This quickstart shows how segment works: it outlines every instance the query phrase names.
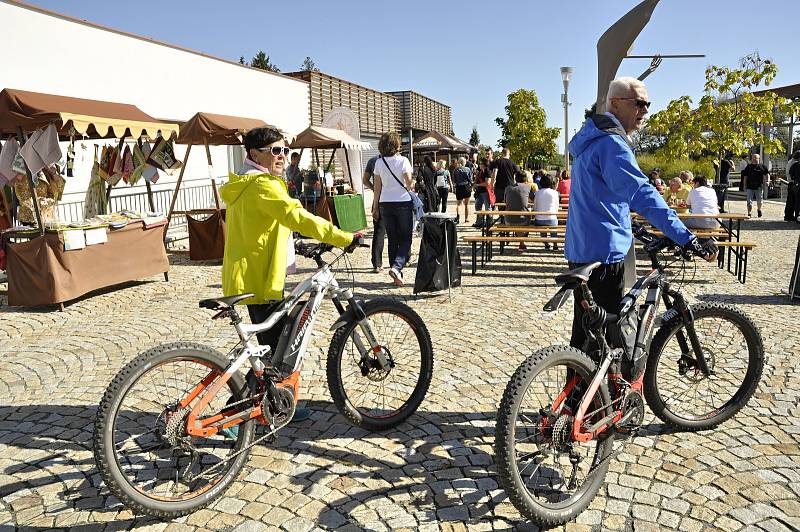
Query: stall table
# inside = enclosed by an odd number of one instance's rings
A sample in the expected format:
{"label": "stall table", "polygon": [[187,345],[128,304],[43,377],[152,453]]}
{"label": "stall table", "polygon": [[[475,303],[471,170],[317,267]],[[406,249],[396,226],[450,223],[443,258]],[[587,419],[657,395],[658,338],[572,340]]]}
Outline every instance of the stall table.
{"label": "stall table", "polygon": [[[135,221],[120,229],[107,229],[107,243],[88,245],[84,248],[65,251],[64,231],[49,231],[23,242],[7,242],[8,304],[12,306],[60,305],[94,290],[125,282],[161,274],[168,280],[169,263],[162,239],[163,223],[147,227],[140,221]],[[26,237],[24,233],[6,232],[3,239]]]}

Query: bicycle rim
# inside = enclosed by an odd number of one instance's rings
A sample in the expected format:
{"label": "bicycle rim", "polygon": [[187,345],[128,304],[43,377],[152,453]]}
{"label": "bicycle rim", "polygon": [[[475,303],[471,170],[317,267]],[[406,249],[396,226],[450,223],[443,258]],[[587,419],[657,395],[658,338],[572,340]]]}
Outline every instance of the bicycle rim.
{"label": "bicycle rim", "polygon": [[417,389],[429,371],[425,367],[426,337],[420,329],[398,310],[386,307],[367,314],[370,325],[391,367],[385,370],[380,369],[376,354],[369,351],[364,360],[354,340],[355,334],[368,349],[365,335],[358,324],[354,324],[344,340],[339,363],[341,386],[351,407],[358,411],[362,417],[378,420],[385,420],[400,415],[415,398]]}
{"label": "bicycle rim", "polygon": [[[218,377],[224,369],[209,361],[189,356],[181,356],[167,359],[146,369],[125,391],[113,418],[111,432],[113,451],[119,473],[132,488],[151,499],[164,502],[181,502],[198,497],[222,481],[233,466],[235,461],[223,462],[244,445],[244,429],[229,439],[220,434],[210,438],[189,437],[185,432],[185,419],[191,409],[204,395],[204,391],[185,408],[179,408],[179,401],[185,397],[205,378],[214,372]],[[212,399],[199,416],[203,417],[223,411],[227,403],[241,399],[232,389],[234,382],[230,381]]]}
{"label": "bicycle rim", "polygon": [[688,368],[681,368],[682,352],[677,334],[682,332],[688,343],[688,335],[683,325],[672,328],[666,335],[655,338],[653,343],[659,348],[653,388],[660,398],[662,409],[673,419],[700,422],[719,418],[720,423],[742,408],[754,390],[761,370],[755,367],[760,357],[760,340],[754,341],[753,336],[757,334],[745,322],[735,319],[724,309],[704,309],[695,313],[694,326],[712,375],[706,376],[691,361]]}

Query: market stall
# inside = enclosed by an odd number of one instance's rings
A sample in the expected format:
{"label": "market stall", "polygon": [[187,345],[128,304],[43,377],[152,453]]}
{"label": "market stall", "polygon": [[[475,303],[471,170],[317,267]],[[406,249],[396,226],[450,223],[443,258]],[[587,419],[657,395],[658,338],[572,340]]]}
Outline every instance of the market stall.
{"label": "market stall", "polygon": [[132,105],[8,89],[0,91],[0,135],[8,139],[3,148],[4,153],[11,141],[21,157],[14,157],[14,179],[18,181],[22,175],[27,183],[34,214],[31,227],[16,227],[3,232],[0,243],[7,255],[8,297],[11,306],[30,306],[63,303],[93,290],[128,281],[163,273],[166,280],[169,264],[161,239],[164,217],[132,212],[103,215],[72,224],[43,219],[37,191],[49,165],[61,156],[58,140],[78,136],[91,139],[106,139],[144,138],[159,143],[177,135],[178,125],[156,120]]}
{"label": "market stall", "polygon": [[[214,180],[212,178],[212,187],[214,192],[215,208],[211,209],[175,210],[175,208],[192,145],[204,145],[208,164],[210,170],[212,164],[209,146],[240,145],[244,134],[251,129],[258,127],[268,127],[266,123],[258,119],[247,118],[209,113],[199,112],[180,126],[177,143],[187,145],[185,156],[171,201],[164,233],[165,242],[170,220],[175,215],[186,215],[189,235],[189,255],[192,260],[206,260],[221,259],[224,253],[225,233],[224,209],[222,209]],[[199,218],[205,214],[206,218]]]}
{"label": "market stall", "polygon": [[437,153],[445,153],[449,156],[457,154],[468,154],[477,151],[477,148],[453,136],[444,134],[434,130],[415,137],[411,147],[407,144],[403,146],[403,151],[412,150],[417,153],[432,153],[435,159]]}
{"label": "market stall", "polygon": [[[349,169],[349,159],[348,150],[361,151],[371,149],[371,145],[367,142],[358,141],[342,130],[315,126],[311,126],[298,135],[289,146],[294,149],[312,149],[317,171],[306,173],[311,178],[304,184],[311,185],[298,192],[297,197],[309,211],[327,219],[345,230],[352,231],[363,229],[366,225],[363,196],[356,194],[347,194],[344,185],[337,188],[324,183],[325,175],[330,173],[337,148],[343,149],[347,165]],[[327,163],[323,168],[319,156],[319,150],[333,150]],[[348,174],[350,191],[354,190],[352,176]]]}

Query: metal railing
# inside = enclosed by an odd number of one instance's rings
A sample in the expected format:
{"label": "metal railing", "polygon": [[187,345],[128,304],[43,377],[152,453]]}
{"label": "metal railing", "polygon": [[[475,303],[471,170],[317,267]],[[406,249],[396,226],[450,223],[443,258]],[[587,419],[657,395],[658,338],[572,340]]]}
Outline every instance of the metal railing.
{"label": "metal railing", "polygon": [[[196,209],[213,208],[215,204],[212,185],[208,182],[208,178],[184,181],[178,195],[174,209],[181,211]],[[113,188],[110,203],[110,213],[125,210],[141,212],[146,212],[150,209],[146,190],[113,194]],[[84,211],[85,201],[79,201],[59,203],[56,209],[56,215],[58,219],[68,223],[84,220]],[[170,204],[174,190],[174,183],[173,188],[157,190],[152,192],[155,211],[166,215],[169,210]],[[173,217],[170,224],[170,233],[184,233],[186,229],[186,218],[183,214]],[[205,181],[204,185],[187,186],[191,181]],[[217,188],[224,183],[224,178],[216,178]],[[144,189],[144,187],[131,187],[136,188]]]}

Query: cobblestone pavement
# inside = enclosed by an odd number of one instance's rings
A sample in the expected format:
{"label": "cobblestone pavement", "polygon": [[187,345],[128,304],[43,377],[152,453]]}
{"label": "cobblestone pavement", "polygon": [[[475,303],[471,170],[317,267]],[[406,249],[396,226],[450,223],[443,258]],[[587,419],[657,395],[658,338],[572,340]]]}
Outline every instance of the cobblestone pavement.
{"label": "cobblestone pavement", "polygon": [[[418,413],[396,430],[373,435],[351,427],[329,402],[323,362],[333,318],[332,307],[325,306],[303,373],[304,393],[314,411],[312,419],[287,428],[275,444],[255,447],[245,470],[222,499],[195,514],[169,523],[132,515],[101,485],[91,454],[92,421],[103,390],[121,366],[145,349],[166,341],[193,340],[224,350],[234,345],[230,329],[196,306],[197,299],[219,295],[220,264],[190,262],[174,256],[169,283],[156,278],[105,291],[71,303],[63,313],[47,309],[9,309],[0,295],[0,488],[0,528],[43,529],[51,528],[179,530],[210,529],[361,529],[476,530],[528,528],[495,481],[492,444],[496,411],[503,389],[518,364],[539,347],[568,341],[570,311],[543,314],[541,307],[554,290],[552,276],[566,267],[561,255],[537,249],[524,252],[509,250],[476,276],[464,275],[464,287],[444,296],[413,298],[410,288],[388,289],[388,275],[370,273],[367,250],[358,252],[356,284],[359,296],[390,294],[403,298],[423,316],[432,333],[436,358],[433,384]],[[744,223],[745,238],[759,243],[751,254],[747,286],[739,285],[733,276],[708,264],[699,264],[696,279],[685,287],[693,299],[733,302],[752,316],[761,329],[767,353],[764,375],[756,395],[738,416],[717,429],[699,433],[671,433],[649,413],[639,438],[614,444],[621,449],[596,500],[567,530],[799,530],[800,522],[800,373],[796,358],[800,352],[800,312],[779,291],[786,288],[800,226],[785,224],[779,206],[770,204],[764,218]],[[469,251],[461,249],[466,266]]]}

